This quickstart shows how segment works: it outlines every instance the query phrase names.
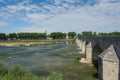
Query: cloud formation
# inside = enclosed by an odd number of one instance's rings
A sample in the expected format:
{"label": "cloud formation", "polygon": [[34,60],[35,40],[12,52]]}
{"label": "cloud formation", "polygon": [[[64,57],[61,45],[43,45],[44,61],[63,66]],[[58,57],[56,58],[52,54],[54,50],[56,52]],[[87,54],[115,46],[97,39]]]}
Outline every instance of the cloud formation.
{"label": "cloud formation", "polygon": [[[101,31],[105,32],[116,31],[120,31],[120,1],[118,0],[47,0],[43,1],[35,0],[26,0],[20,1],[14,0],[14,4],[10,4],[11,0],[5,0],[7,1],[0,0],[0,3],[4,4],[4,6],[1,6],[0,9],[0,19],[8,22],[12,22],[14,26],[15,25],[14,21],[18,21],[25,22],[29,24],[31,24],[31,26],[29,25],[23,25],[19,28],[19,31],[23,31],[24,32],[29,31],[34,32],[39,31],[43,31],[48,30],[49,32],[56,31],[61,31],[65,32],[72,31],[80,32],[86,30],[96,31],[100,32]],[[14,30],[18,31],[17,28]],[[3,25],[1,26],[6,26],[4,25]],[[12,27],[10,28],[15,28],[13,27]],[[11,31],[12,33],[12,30]]]}
{"label": "cloud formation", "polygon": [[8,25],[8,23],[6,22],[0,21],[0,27]]}

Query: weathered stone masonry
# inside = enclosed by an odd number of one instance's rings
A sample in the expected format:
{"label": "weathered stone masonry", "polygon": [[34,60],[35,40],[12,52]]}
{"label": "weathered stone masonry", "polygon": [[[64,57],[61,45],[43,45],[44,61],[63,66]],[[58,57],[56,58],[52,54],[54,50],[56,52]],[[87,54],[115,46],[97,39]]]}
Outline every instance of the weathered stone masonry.
{"label": "weathered stone masonry", "polygon": [[108,49],[106,49],[103,53],[99,55],[99,79],[102,80],[119,80],[119,60],[114,48],[112,44]]}
{"label": "weathered stone masonry", "polygon": [[80,47],[80,49],[84,49],[81,51],[84,52],[86,55],[86,61],[93,63],[91,62],[97,62],[98,64],[98,68],[99,80],[120,80],[120,37],[99,37],[97,38],[83,38],[76,40],[81,43],[77,45],[81,46]]}

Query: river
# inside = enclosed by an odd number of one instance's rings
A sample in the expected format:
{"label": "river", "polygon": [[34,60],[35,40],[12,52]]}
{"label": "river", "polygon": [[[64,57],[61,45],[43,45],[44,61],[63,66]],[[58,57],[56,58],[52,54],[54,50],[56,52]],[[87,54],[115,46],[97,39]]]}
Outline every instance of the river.
{"label": "river", "polygon": [[11,66],[17,64],[19,64],[28,69],[32,74],[37,76],[39,77],[43,77],[48,76],[50,72],[57,71],[61,72],[63,76],[63,80],[87,80],[88,77],[91,80],[96,72],[95,68],[90,64],[78,63],[74,62],[75,57],[80,56],[79,52],[78,54],[78,49],[76,45],[74,44],[68,44],[62,43],[60,44],[45,45],[33,46],[28,46],[10,47],[0,47],[0,60],[4,61],[4,62],[7,66]]}

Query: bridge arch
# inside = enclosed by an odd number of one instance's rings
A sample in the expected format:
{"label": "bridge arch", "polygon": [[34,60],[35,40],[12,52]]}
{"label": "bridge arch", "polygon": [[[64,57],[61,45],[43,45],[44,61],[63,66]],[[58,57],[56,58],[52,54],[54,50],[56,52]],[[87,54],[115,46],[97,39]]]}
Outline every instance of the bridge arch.
{"label": "bridge arch", "polygon": [[92,53],[93,51],[92,56],[92,62],[96,69],[98,70],[98,57],[103,51],[101,47],[99,46],[101,45],[96,44],[93,48]]}

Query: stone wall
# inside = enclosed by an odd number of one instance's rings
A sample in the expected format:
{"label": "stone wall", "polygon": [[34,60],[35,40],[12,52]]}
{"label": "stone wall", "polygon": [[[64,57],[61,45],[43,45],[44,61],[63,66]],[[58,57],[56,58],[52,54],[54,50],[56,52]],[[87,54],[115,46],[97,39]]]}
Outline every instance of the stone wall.
{"label": "stone wall", "polygon": [[120,80],[119,75],[119,66],[120,68],[119,63],[119,57],[118,57],[113,45],[112,45],[102,53],[99,55],[99,61],[98,59],[99,65],[98,63],[99,67],[99,72],[98,70],[99,76],[99,80]]}
{"label": "stone wall", "polygon": [[[94,38],[81,38],[80,40],[84,42],[81,42],[81,46],[82,52],[84,52],[86,55],[86,61],[91,62],[95,60],[99,61],[98,62],[98,68],[99,80],[120,80],[120,37],[98,37]],[[88,43],[87,45],[85,44]],[[98,56],[99,54],[99,58]]]}
{"label": "stone wall", "polygon": [[111,62],[107,61],[103,61],[102,68],[103,66],[102,74],[102,78],[104,78],[100,80],[119,80],[119,63]]}
{"label": "stone wall", "polygon": [[86,55],[86,61],[91,62],[92,62],[92,44],[93,43],[89,42],[86,47],[86,53],[85,51]]}
{"label": "stone wall", "polygon": [[92,42],[100,46],[102,49],[103,50],[107,49],[111,44],[120,44],[120,37],[83,37],[85,38],[80,38],[80,40],[85,41],[87,42],[85,43],[89,42],[87,43]]}
{"label": "stone wall", "polygon": [[85,55],[86,47],[86,41],[83,41],[82,44],[82,53],[84,53]]}

